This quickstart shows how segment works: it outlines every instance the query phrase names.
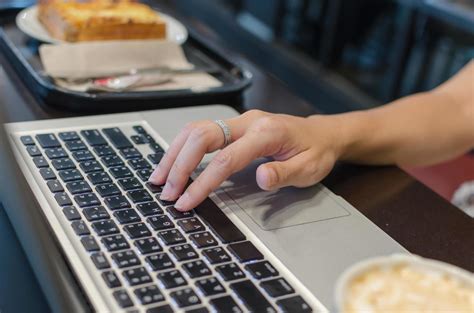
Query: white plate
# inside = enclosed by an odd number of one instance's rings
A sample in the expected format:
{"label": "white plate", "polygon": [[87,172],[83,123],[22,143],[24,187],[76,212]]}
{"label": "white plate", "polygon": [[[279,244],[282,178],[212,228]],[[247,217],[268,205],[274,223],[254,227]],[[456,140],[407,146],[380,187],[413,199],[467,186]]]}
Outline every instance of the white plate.
{"label": "white plate", "polygon": [[[38,8],[36,5],[25,9],[18,13],[16,19],[16,23],[19,29],[31,37],[43,42],[50,43],[62,43],[64,41],[53,38],[39,21],[38,18]],[[188,39],[188,31],[182,23],[170,16],[159,12],[161,18],[167,23],[167,39],[178,44],[182,44]]]}

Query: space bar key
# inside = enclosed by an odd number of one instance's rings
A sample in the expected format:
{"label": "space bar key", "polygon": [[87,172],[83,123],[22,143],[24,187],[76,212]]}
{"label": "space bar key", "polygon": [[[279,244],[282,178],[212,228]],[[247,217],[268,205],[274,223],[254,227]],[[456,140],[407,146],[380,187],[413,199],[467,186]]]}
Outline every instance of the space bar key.
{"label": "space bar key", "polygon": [[244,234],[238,229],[226,215],[211,199],[207,198],[204,202],[202,202],[199,206],[195,208],[195,212],[204,220],[215,234],[223,243],[227,243],[245,240],[246,238]]}

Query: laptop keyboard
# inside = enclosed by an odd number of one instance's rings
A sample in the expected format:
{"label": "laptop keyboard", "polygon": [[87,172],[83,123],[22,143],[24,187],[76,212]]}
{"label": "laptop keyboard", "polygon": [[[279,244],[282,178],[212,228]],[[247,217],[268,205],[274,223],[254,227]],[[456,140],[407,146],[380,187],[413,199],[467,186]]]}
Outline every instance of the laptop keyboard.
{"label": "laptop keyboard", "polygon": [[179,212],[173,206],[174,202],[158,199],[162,188],[147,182],[153,168],[160,160],[164,153],[163,149],[141,125],[26,135],[20,138],[24,149],[31,159],[81,244],[97,271],[110,290],[110,295],[121,308],[132,311],[136,309],[148,312],[170,312],[188,310],[192,312],[312,312],[311,308],[263,254],[209,198],[190,212]]}

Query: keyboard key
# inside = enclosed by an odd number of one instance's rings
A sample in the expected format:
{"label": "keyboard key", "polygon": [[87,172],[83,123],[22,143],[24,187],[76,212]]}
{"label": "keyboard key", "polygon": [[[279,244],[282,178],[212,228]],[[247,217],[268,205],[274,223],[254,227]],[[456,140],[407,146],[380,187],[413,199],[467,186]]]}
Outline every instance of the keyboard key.
{"label": "keyboard key", "polygon": [[160,199],[160,194],[156,195],[156,198],[161,205],[165,207],[168,206],[174,205],[177,202],[175,201],[169,201]]}
{"label": "keyboard key", "polygon": [[103,172],[97,172],[89,174],[88,173],[87,177],[92,184],[95,185],[112,182],[112,181],[110,177],[107,173]]}
{"label": "keyboard key", "polygon": [[136,173],[141,180],[145,182],[148,181],[148,180],[151,175],[153,171],[151,168],[147,168],[139,170]]}
{"label": "keyboard key", "polygon": [[87,149],[87,147],[82,140],[71,140],[73,141],[69,141],[65,142],[65,145],[68,150],[72,152],[72,151],[85,150]]}
{"label": "keyboard key", "polygon": [[111,257],[112,259],[119,268],[124,268],[128,267],[137,266],[141,264],[141,263],[134,251],[129,250],[127,251],[117,252],[112,254]]}
{"label": "keyboard key", "polygon": [[67,190],[72,194],[74,195],[78,194],[87,193],[93,192],[92,191],[89,185],[86,181],[82,180],[80,181],[76,181],[67,183],[66,186]]}
{"label": "keyboard key", "polygon": [[63,148],[51,148],[49,149],[45,149],[45,153],[48,158],[52,160],[53,159],[55,159],[64,158],[68,156],[66,152]]}
{"label": "keyboard key", "polygon": [[58,192],[63,192],[64,190],[60,182],[56,180],[51,180],[47,182],[47,185],[51,192],[55,193]]}
{"label": "keyboard key", "polygon": [[164,155],[164,153],[157,153],[153,154],[149,154],[147,157],[150,161],[151,163],[155,165],[159,163],[163,157]]}
{"label": "keyboard key", "polygon": [[103,171],[103,167],[95,160],[90,160],[92,161],[86,161],[79,163],[80,168],[87,174],[89,173]]}
{"label": "keyboard key", "polygon": [[40,174],[44,180],[47,180],[56,179],[56,176],[52,169],[48,167],[49,168],[42,168],[39,170]]}
{"label": "keyboard key", "polygon": [[168,305],[162,305],[164,306],[154,307],[150,308],[146,310],[146,313],[172,313],[174,312],[172,308]]}
{"label": "keyboard key", "polygon": [[252,243],[248,241],[244,241],[244,242],[235,243],[231,244],[227,247],[232,254],[241,262],[247,262],[253,260],[259,260],[263,259],[263,255],[262,254]]}
{"label": "keyboard key", "polygon": [[97,206],[99,207],[90,207],[83,209],[83,213],[87,220],[90,221],[95,221],[103,219],[109,219],[110,217],[106,209],[102,206]]}
{"label": "keyboard key", "polygon": [[216,264],[231,261],[231,258],[225,251],[222,247],[217,247],[213,248],[209,248],[204,250],[202,250],[203,255],[208,259],[211,264]]}
{"label": "keyboard key", "polygon": [[200,289],[203,294],[207,296],[211,296],[226,292],[225,291],[225,289],[219,281],[214,277],[209,277],[211,278],[206,278],[196,281],[196,286]]}
{"label": "keyboard key", "polygon": [[78,140],[79,138],[78,133],[74,131],[70,131],[68,132],[62,132],[58,134],[60,139],[64,141]]}
{"label": "keyboard key", "polygon": [[245,269],[249,271],[252,276],[257,279],[263,279],[271,277],[278,276],[279,272],[268,262],[266,261],[262,261],[264,262],[258,262],[246,265]]}
{"label": "keyboard key", "polygon": [[160,193],[162,191],[163,187],[164,186],[160,186],[152,184],[148,182],[145,185],[150,192],[153,193]]}
{"label": "keyboard key", "polygon": [[141,134],[145,134],[147,133],[145,129],[141,126],[137,125],[135,126],[133,126],[133,128],[137,133]]}
{"label": "keyboard key", "polygon": [[126,209],[124,210],[115,211],[114,214],[115,218],[116,217],[120,224],[124,224],[140,222],[141,220],[140,216],[138,214],[135,210],[131,209]]}
{"label": "keyboard key", "polygon": [[105,166],[109,168],[109,167],[120,166],[124,165],[124,163],[120,157],[116,155],[109,155],[101,158],[101,160],[104,165]]}
{"label": "keyboard key", "polygon": [[68,206],[63,208],[63,212],[66,217],[69,221],[77,220],[81,219],[80,213],[76,210],[76,208],[72,206]]}
{"label": "keyboard key", "polygon": [[95,239],[93,236],[84,236],[81,238],[81,242],[86,250],[89,252],[98,251],[100,250],[100,248]]}
{"label": "keyboard key", "polygon": [[152,278],[144,267],[138,267],[140,268],[129,269],[124,271],[123,274],[125,278],[126,278],[130,285],[134,286],[136,285],[148,283],[152,282]]}
{"label": "keyboard key", "polygon": [[123,179],[119,179],[118,182],[119,186],[124,190],[127,191],[136,189],[140,189],[142,188],[142,184],[135,178],[125,178]]}
{"label": "keyboard key", "polygon": [[34,145],[34,141],[32,137],[27,135],[28,136],[21,136],[20,139],[23,145],[27,146],[30,145]]}
{"label": "keyboard key", "polygon": [[208,198],[197,207],[196,206],[195,211],[211,229],[218,238],[224,243],[228,243],[245,240],[246,238],[245,236],[230,220],[213,201]]}
{"label": "keyboard key", "polygon": [[158,144],[154,142],[152,143],[150,143],[149,146],[153,151],[155,153],[163,153],[164,151],[164,149]]}
{"label": "keyboard key", "polygon": [[114,271],[107,271],[102,273],[102,276],[106,283],[109,288],[114,288],[119,287],[122,285],[119,279],[115,273]]}
{"label": "keyboard key", "polygon": [[103,137],[98,130],[94,129],[90,130],[85,130],[81,131],[81,135],[85,138],[86,141],[89,145],[94,146],[106,145],[107,143],[105,139]]}
{"label": "keyboard key", "polygon": [[52,160],[52,165],[55,169],[59,171],[64,170],[73,169],[76,167],[70,158],[63,158],[61,159],[56,159]]}
{"label": "keyboard key", "polygon": [[190,238],[195,245],[199,248],[209,247],[212,246],[216,246],[218,243],[216,239],[208,232],[202,232],[204,233],[199,233],[190,235]]}
{"label": "keyboard key", "polygon": [[177,245],[170,248],[170,251],[178,261],[182,261],[194,259],[199,257],[198,253],[193,249],[191,245],[187,244],[182,244],[184,245]]}
{"label": "keyboard key", "polygon": [[135,148],[128,148],[124,149],[121,149],[120,152],[123,158],[127,159],[142,158],[142,154]]}
{"label": "keyboard key", "polygon": [[157,216],[153,216],[147,219],[147,222],[151,225],[154,230],[163,230],[167,229],[174,228],[174,225],[172,221],[165,215],[161,215]]}
{"label": "keyboard key", "polygon": [[276,303],[284,313],[308,313],[312,312],[312,311],[311,307],[307,304],[301,296],[295,296],[287,298],[276,301]]}
{"label": "keyboard key", "polygon": [[185,237],[176,229],[170,229],[172,230],[162,231],[158,233],[159,237],[161,238],[166,245],[172,245],[181,243],[185,243],[186,241]]}
{"label": "keyboard key", "polygon": [[113,183],[110,183],[106,184],[101,184],[95,187],[96,192],[102,197],[106,197],[110,196],[119,195],[121,194],[121,192],[117,186]]}
{"label": "keyboard key", "polygon": [[141,158],[142,159],[132,159],[127,162],[130,167],[134,170],[144,169],[151,168],[151,166],[146,160]]}
{"label": "keyboard key", "polygon": [[139,190],[134,190],[127,192],[127,196],[130,198],[133,203],[139,203],[152,201],[153,199],[147,191],[143,189],[137,189]]}
{"label": "keyboard key", "polygon": [[126,231],[130,238],[134,239],[139,238],[150,236],[151,236],[151,233],[147,227],[144,223],[136,223],[138,224],[133,224],[124,226],[124,230]]}
{"label": "keyboard key", "polygon": [[146,260],[150,266],[154,271],[158,271],[166,269],[173,268],[174,264],[170,257],[165,253],[159,253],[161,254],[151,255],[146,257]]}
{"label": "keyboard key", "polygon": [[76,234],[76,235],[80,236],[85,235],[90,235],[90,233],[89,229],[84,221],[80,220],[79,220],[71,222],[71,225]]}
{"label": "keyboard key", "polygon": [[115,155],[115,151],[109,146],[98,146],[93,148],[94,152],[100,157],[106,156],[109,155]]}
{"label": "keyboard key", "polygon": [[33,146],[28,146],[26,149],[28,153],[31,157],[41,156],[42,154],[40,150],[36,145],[31,145]]}
{"label": "keyboard key", "polygon": [[148,203],[143,203],[137,204],[137,208],[140,212],[142,214],[145,216],[155,215],[159,214],[163,214],[163,212],[162,210],[156,202],[146,202]]}
{"label": "keyboard key", "polygon": [[265,281],[260,283],[260,286],[272,297],[278,297],[296,292],[294,290],[284,278],[276,278],[278,279],[273,279]]}
{"label": "keyboard key", "polygon": [[113,220],[104,220],[103,221],[99,221],[92,223],[92,227],[96,232],[99,236],[104,236],[119,233],[119,229]]}
{"label": "keyboard key", "polygon": [[105,269],[110,268],[110,265],[107,259],[103,253],[101,252],[96,252],[98,253],[93,253],[91,256],[91,258],[97,269],[102,270],[100,269]]}
{"label": "keyboard key", "polygon": [[175,219],[178,219],[190,217],[194,216],[194,211],[192,210],[183,212],[179,211],[173,207],[169,207],[165,209],[168,211],[167,212]]}
{"label": "keyboard key", "polygon": [[118,290],[113,292],[113,295],[117,302],[121,308],[125,308],[133,306],[133,302],[126,291],[124,290]]}
{"label": "keyboard key", "polygon": [[126,198],[122,195],[118,195],[116,196],[106,197],[104,200],[105,203],[110,210],[114,210],[128,208],[132,207],[130,205],[130,204]]}
{"label": "keyboard key", "polygon": [[78,180],[83,180],[83,177],[81,173],[76,169],[73,169],[69,170],[59,171],[59,176],[62,180],[64,182],[68,182]]}
{"label": "keyboard key", "polygon": [[82,208],[92,206],[96,206],[100,205],[100,202],[96,195],[92,193],[89,193],[85,194],[76,195],[74,198],[74,199],[78,205],[78,206]]}
{"label": "keyboard key", "polygon": [[149,286],[136,289],[134,292],[141,304],[146,305],[153,303],[159,302],[165,300],[165,298],[158,288],[159,287],[152,285],[154,286]]}
{"label": "keyboard key", "polygon": [[209,268],[205,263],[206,262],[199,260],[194,261],[188,262],[183,264],[183,267],[190,277],[193,278],[201,277],[210,275],[213,273],[212,272]]}
{"label": "keyboard key", "polygon": [[235,313],[243,313],[243,312],[235,301],[231,296],[222,296],[224,297],[215,298],[210,300],[210,303],[213,307],[217,313],[226,313],[230,312]]}
{"label": "keyboard key", "polygon": [[155,143],[155,140],[151,135],[147,134],[143,134],[146,140],[150,143]]}
{"label": "keyboard key", "polygon": [[119,128],[115,127],[116,128],[106,128],[102,130],[106,136],[111,142],[115,148],[120,149],[128,148],[132,148],[133,146],[132,144]]}
{"label": "keyboard key", "polygon": [[41,156],[37,156],[39,157],[34,157],[33,160],[34,163],[37,168],[44,168],[49,167],[49,166],[45,158]]}
{"label": "keyboard key", "polygon": [[163,284],[167,289],[183,286],[187,284],[186,280],[180,272],[179,270],[171,270],[173,271],[161,272],[157,275],[157,277]]}
{"label": "keyboard key", "polygon": [[130,247],[127,241],[123,235],[112,235],[114,236],[110,236],[104,237],[101,240],[101,241],[109,252],[121,250],[130,248]]}
{"label": "keyboard key", "polygon": [[74,159],[78,162],[88,161],[93,160],[95,160],[94,156],[92,154],[89,150],[81,150],[77,151],[71,152]]}
{"label": "keyboard key", "polygon": [[141,254],[148,254],[157,252],[161,252],[163,250],[156,238],[154,238],[150,237],[150,238],[139,239],[134,242],[134,245],[137,247]]}
{"label": "keyboard key", "polygon": [[138,145],[150,143],[144,135],[133,135],[132,134],[131,139],[134,143]]}
{"label": "keyboard key", "polygon": [[68,206],[72,204],[71,200],[68,195],[69,194],[63,193],[65,192],[55,193],[54,197],[57,202],[59,206]]}
{"label": "keyboard key", "polygon": [[61,147],[61,145],[59,141],[57,139],[55,135],[50,133],[51,134],[42,134],[36,135],[36,139],[39,143],[41,147],[45,149],[48,148],[52,148]]}
{"label": "keyboard key", "polygon": [[239,267],[236,263],[231,263],[222,265],[216,267],[216,270],[221,276],[225,281],[230,281],[245,278],[246,276],[245,274]]}
{"label": "keyboard key", "polygon": [[198,232],[206,230],[205,229],[204,225],[196,218],[191,218],[189,219],[183,219],[178,221],[177,223],[185,233],[191,233]]}
{"label": "keyboard key", "polygon": [[230,285],[231,288],[243,302],[247,309],[253,312],[277,312],[271,305],[268,301],[249,279],[244,281],[237,282]]}
{"label": "keyboard key", "polygon": [[201,303],[200,299],[199,298],[194,291],[190,288],[186,288],[170,293],[170,295],[175,301],[180,308],[195,305]]}
{"label": "keyboard key", "polygon": [[114,167],[109,169],[110,174],[115,178],[117,179],[122,178],[133,177],[133,175],[132,173],[127,167],[123,166],[117,166],[119,167]]}

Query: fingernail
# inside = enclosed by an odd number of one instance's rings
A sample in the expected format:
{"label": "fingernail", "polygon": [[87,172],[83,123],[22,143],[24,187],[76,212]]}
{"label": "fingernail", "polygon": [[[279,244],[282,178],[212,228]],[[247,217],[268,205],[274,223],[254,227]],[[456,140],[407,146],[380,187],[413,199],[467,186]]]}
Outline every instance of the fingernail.
{"label": "fingernail", "polygon": [[171,195],[172,191],[172,188],[169,183],[166,183],[160,196],[160,199],[163,200],[170,200]]}
{"label": "fingernail", "polygon": [[158,178],[159,178],[159,175],[156,170],[154,171],[153,171],[148,180],[148,182],[154,183],[155,184],[159,184],[160,182]]}
{"label": "fingernail", "polygon": [[184,211],[185,208],[189,206],[190,200],[189,194],[186,191],[177,201],[175,204],[175,208],[180,211]]}
{"label": "fingernail", "polygon": [[271,167],[267,167],[266,170],[267,173],[266,182],[267,187],[271,187],[274,186],[277,182],[277,175],[275,169]]}

